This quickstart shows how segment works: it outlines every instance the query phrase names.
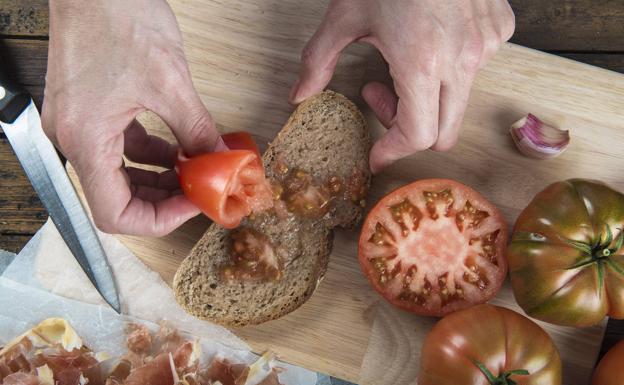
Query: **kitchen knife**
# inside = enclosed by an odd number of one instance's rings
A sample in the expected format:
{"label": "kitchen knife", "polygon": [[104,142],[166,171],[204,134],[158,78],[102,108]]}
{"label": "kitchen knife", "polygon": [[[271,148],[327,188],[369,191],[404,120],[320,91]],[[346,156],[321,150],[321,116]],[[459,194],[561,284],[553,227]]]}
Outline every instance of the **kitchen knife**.
{"label": "kitchen knife", "polygon": [[0,124],[26,174],[62,237],[87,276],[104,299],[120,314],[121,310],[115,281],[106,256],[98,237],[81,202],[53,145],[43,132],[39,114],[29,94],[11,81],[4,74],[0,73]]}

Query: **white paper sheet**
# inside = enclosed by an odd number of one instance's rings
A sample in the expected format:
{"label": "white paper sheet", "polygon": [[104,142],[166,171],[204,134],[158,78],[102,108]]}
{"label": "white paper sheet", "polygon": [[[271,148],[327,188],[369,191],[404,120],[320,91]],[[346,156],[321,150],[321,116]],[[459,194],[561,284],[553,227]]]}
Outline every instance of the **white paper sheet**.
{"label": "white paper sheet", "polygon": [[[156,323],[163,321],[172,323],[179,329],[196,336],[210,339],[236,349],[250,350],[246,344],[227,329],[219,325],[197,319],[189,315],[177,304],[171,290],[156,272],[152,271],[146,266],[113,236],[98,232],[103,247],[107,255],[116,280],[123,312],[127,315]],[[4,277],[26,285],[79,301],[107,306],[105,302],[90,282],[69,250],[52,222],[48,220],[4,272]]]}
{"label": "white paper sheet", "polygon": [[[108,307],[92,285],[73,257],[52,222],[48,221],[37,233],[0,276],[0,346],[46,318],[59,317],[67,319],[82,337],[86,344],[95,351],[104,351],[115,356],[125,353],[125,327],[128,322],[141,322],[155,330],[160,322],[166,322],[189,336],[199,339],[202,346],[203,359],[208,360],[216,354],[240,362],[250,363],[258,359],[245,343],[224,327],[194,318],[183,311],[176,302],[170,289],[157,273],[150,270],[120,242],[112,236],[98,232],[117,281],[122,308],[125,315],[121,316]],[[317,373],[280,362],[279,366],[286,369],[280,376],[280,381],[286,385],[313,385],[317,383]]]}

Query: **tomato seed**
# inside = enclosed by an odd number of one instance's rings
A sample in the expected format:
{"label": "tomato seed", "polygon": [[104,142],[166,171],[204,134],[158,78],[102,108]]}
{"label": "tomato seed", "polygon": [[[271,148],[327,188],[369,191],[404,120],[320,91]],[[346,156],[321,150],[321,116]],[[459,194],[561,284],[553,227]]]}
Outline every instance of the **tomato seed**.
{"label": "tomato seed", "polygon": [[454,202],[454,197],[449,189],[445,189],[438,192],[423,191],[423,195],[425,199],[427,210],[431,218],[432,219],[437,220],[439,217],[437,210],[438,203],[442,203],[446,206],[443,211],[444,216],[448,216],[451,208]]}
{"label": "tomato seed", "polygon": [[478,210],[467,200],[464,207],[456,216],[456,224],[459,230],[463,233],[465,226],[464,222],[468,222],[469,227],[474,228],[478,227],[482,221],[489,217],[489,213],[485,211]]}

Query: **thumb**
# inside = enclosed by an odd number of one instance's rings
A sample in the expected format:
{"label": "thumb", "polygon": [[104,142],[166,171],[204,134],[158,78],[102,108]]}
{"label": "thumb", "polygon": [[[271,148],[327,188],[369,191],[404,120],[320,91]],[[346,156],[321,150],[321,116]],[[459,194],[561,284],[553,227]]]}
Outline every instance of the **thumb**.
{"label": "thumb", "polygon": [[220,147],[220,137],[214,121],[193,86],[191,77],[187,67],[169,75],[173,80],[160,82],[161,88],[156,92],[152,92],[144,98],[144,106],[160,116],[172,131],[181,147],[187,155],[192,156],[208,152],[212,152]]}
{"label": "thumb", "polygon": [[321,25],[306,45],[301,54],[301,65],[299,77],[292,88],[289,97],[290,103],[297,104],[309,97],[322,91],[331,80],[341,52],[345,47],[365,34],[364,23],[354,18],[353,13],[336,6],[330,6]]}
{"label": "thumb", "polygon": [[189,95],[170,102],[167,108],[162,108],[159,114],[171,129],[181,147],[187,155],[192,156],[207,152],[212,152],[218,149],[224,145],[216,128],[215,122],[210,114],[195,91],[190,85]]}

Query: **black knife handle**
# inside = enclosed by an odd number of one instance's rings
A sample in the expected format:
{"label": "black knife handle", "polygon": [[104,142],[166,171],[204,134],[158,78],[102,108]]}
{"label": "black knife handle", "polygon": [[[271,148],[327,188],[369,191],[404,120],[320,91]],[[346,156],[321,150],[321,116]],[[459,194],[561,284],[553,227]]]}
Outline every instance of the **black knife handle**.
{"label": "black knife handle", "polygon": [[0,71],[0,121],[9,124],[13,123],[21,113],[26,109],[30,102],[30,95],[21,87],[14,82],[10,80],[8,76],[2,71]]}

